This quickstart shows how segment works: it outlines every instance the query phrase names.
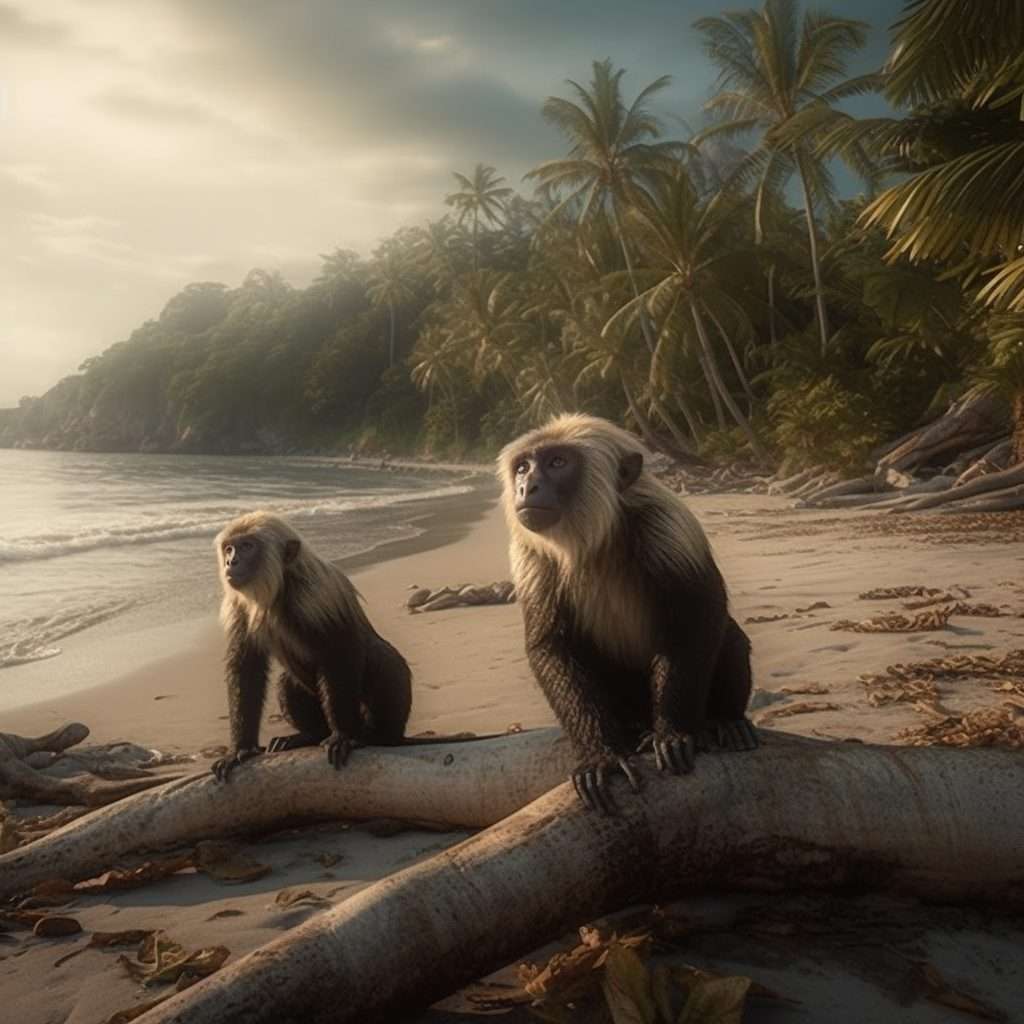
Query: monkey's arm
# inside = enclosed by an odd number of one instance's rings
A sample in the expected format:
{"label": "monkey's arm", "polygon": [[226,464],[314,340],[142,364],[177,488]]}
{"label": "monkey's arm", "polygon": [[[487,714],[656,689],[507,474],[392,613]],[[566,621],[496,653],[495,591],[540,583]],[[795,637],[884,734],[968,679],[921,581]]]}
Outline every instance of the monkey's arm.
{"label": "monkey's arm", "polygon": [[228,778],[232,769],[245,760],[261,752],[258,745],[260,724],[264,704],[269,666],[269,658],[252,640],[244,614],[237,612],[229,630],[226,660],[226,677],[229,707],[231,749],[228,755],[214,762],[212,769],[215,775],[223,781]]}
{"label": "monkey's arm", "polygon": [[[589,806],[608,812],[611,808],[605,787],[609,773],[620,770],[626,775],[634,791],[639,791],[639,781],[628,761],[630,745],[607,700],[604,681],[592,666],[596,661],[596,651],[588,651],[579,637],[573,636],[568,611],[549,598],[542,597],[536,592],[519,597],[523,608],[528,661],[552,709],[571,741],[581,763],[571,777],[579,795]],[[551,593],[553,588],[544,586],[539,593]]]}

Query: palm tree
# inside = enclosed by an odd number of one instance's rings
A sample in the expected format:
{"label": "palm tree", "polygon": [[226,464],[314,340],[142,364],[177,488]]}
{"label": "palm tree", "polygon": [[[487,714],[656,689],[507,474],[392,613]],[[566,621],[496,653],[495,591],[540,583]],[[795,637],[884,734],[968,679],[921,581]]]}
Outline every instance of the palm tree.
{"label": "palm tree", "polygon": [[726,320],[745,320],[744,310],[724,289],[718,267],[731,255],[730,237],[741,202],[727,193],[719,193],[709,200],[702,200],[684,167],[680,166],[672,173],[658,176],[633,211],[636,233],[650,269],[643,273],[650,286],[610,318],[604,331],[618,329],[621,322],[637,315],[645,306],[663,326],[652,362],[652,373],[657,373],[665,345],[677,340],[696,340],[699,359],[707,375],[712,397],[717,395],[747,439],[757,459],[768,461],[769,455],[734,398],[722,375],[705,320],[707,314],[723,331]]}
{"label": "palm tree", "polygon": [[[660,122],[646,107],[648,100],[671,84],[670,76],[662,76],[646,86],[629,106],[623,98],[621,84],[625,69],[614,69],[610,60],[593,62],[593,76],[588,89],[568,79],[577,101],[550,96],[543,105],[543,117],[559,129],[572,144],[568,158],[544,162],[525,176],[538,182],[541,191],[565,193],[552,211],[553,217],[572,205],[579,205],[579,221],[587,222],[600,211],[606,211],[615,230],[631,283],[636,288],[632,257],[622,226],[623,212],[634,200],[652,169],[675,158],[684,147],[678,142],[656,141],[662,132]],[[646,315],[641,315],[640,322],[649,350],[656,346]]]}
{"label": "palm tree", "polygon": [[410,276],[410,268],[408,258],[393,240],[388,240],[376,251],[366,295],[375,307],[387,306],[389,316],[389,327],[388,368],[394,367],[396,321],[396,307],[410,300],[415,292],[414,284]]}
{"label": "palm tree", "polygon": [[451,407],[454,440],[457,444],[459,439],[458,408],[452,377],[452,370],[455,360],[450,339],[439,329],[434,327],[421,332],[410,358],[410,378],[418,390],[428,392],[428,412],[433,406],[435,393],[438,388]]}
{"label": "palm tree", "polygon": [[[704,107],[709,113],[726,118],[703,132],[700,138],[760,131],[761,139],[736,170],[734,181],[758,178],[754,216],[758,241],[761,233],[761,212],[764,202],[794,171],[799,176],[803,196],[813,277],[820,346],[824,355],[830,334],[818,249],[815,202],[830,201],[834,192],[826,164],[815,155],[812,142],[838,116],[831,106],[838,100],[878,88],[877,74],[845,79],[848,56],[864,45],[867,25],[861,22],[817,12],[807,12],[800,23],[798,0],[765,0],[763,7],[698,19],[694,26],[703,34],[706,53],[720,69],[719,91]],[[858,147],[852,147],[845,153],[852,167],[870,182],[874,181],[874,169]]]}
{"label": "palm tree", "polygon": [[513,193],[513,188],[501,185],[506,179],[498,175],[494,167],[477,163],[471,177],[453,171],[453,175],[462,189],[446,196],[445,203],[458,211],[458,223],[462,225],[467,217],[471,218],[474,261],[474,270],[479,269],[478,231],[481,217],[492,225],[498,225],[506,201]]}
{"label": "palm tree", "polygon": [[893,241],[886,257],[893,261],[905,256],[913,261],[952,260],[962,269],[992,274],[978,297],[998,309],[1024,312],[1024,127],[1019,113],[1024,87],[1024,8],[1018,0],[989,0],[984,4],[958,4],[942,0],[910,0],[894,34],[892,55],[886,68],[885,93],[895,105],[914,106],[912,115],[903,119],[844,119],[820,140],[821,152],[846,154],[852,146],[869,145],[896,170],[910,172],[907,178],[882,192],[863,212],[863,223],[883,227]]}

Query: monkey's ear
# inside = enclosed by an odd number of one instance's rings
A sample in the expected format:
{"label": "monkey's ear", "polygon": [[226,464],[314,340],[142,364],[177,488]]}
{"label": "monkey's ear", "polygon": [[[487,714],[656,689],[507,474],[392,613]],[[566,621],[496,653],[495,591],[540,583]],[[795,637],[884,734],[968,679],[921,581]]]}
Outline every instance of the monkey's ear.
{"label": "monkey's ear", "polygon": [[298,555],[301,547],[301,541],[298,539],[290,539],[286,541],[284,549],[284,561],[286,565],[292,563]]}
{"label": "monkey's ear", "polygon": [[634,452],[621,457],[619,468],[619,490],[624,491],[634,484],[639,477],[643,467],[643,455],[639,452]]}

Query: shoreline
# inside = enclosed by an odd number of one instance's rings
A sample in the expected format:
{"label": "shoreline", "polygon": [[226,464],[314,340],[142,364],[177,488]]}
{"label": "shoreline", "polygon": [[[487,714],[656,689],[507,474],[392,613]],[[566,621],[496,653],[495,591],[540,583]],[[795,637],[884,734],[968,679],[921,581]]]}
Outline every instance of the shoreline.
{"label": "shoreline", "polygon": [[[218,618],[219,596],[209,610],[167,623],[126,629],[114,619],[66,637],[60,655],[0,670],[0,695],[9,677],[9,689],[30,690],[56,675],[106,676],[58,693],[27,700],[0,701],[0,716],[5,730],[24,733],[49,731],[52,723],[29,729],[26,724],[37,721],[62,724],[70,707],[84,714],[110,706],[125,689],[145,686],[148,676],[162,679],[179,672],[186,676],[208,665],[212,649],[223,644]],[[334,561],[354,578],[369,568],[398,559],[410,558],[461,541],[495,502],[498,492],[493,480],[480,473],[465,479],[471,490],[463,494],[410,500],[406,524],[414,534],[387,540]],[[127,649],[112,658],[112,668],[98,661],[104,648]],[[95,742],[111,742],[108,729],[101,727],[92,737]]]}

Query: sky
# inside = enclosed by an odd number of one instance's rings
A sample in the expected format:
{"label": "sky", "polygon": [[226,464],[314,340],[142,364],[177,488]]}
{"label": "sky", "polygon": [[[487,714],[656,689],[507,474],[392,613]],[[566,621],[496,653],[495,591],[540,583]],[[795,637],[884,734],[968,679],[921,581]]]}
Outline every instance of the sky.
{"label": "sky", "polygon": [[[0,0],[0,408],[44,391],[90,356],[125,338],[188,282],[215,280],[236,287],[252,267],[280,270],[293,285],[305,286],[319,271],[319,255],[343,246],[365,254],[399,226],[424,223],[443,214],[454,171],[470,172],[477,161],[489,164],[527,194],[522,173],[566,149],[539,112],[547,95],[565,95],[565,78],[588,82],[592,61],[608,57],[627,70],[623,88],[628,98],[663,73],[674,80],[657,104],[669,133],[683,137],[702,124],[701,109],[716,81],[692,24],[695,18],[751,4],[711,0],[225,0]],[[828,11],[872,23],[869,44],[850,72],[870,70],[885,59],[889,25],[900,15],[901,0],[831,0]]]}

